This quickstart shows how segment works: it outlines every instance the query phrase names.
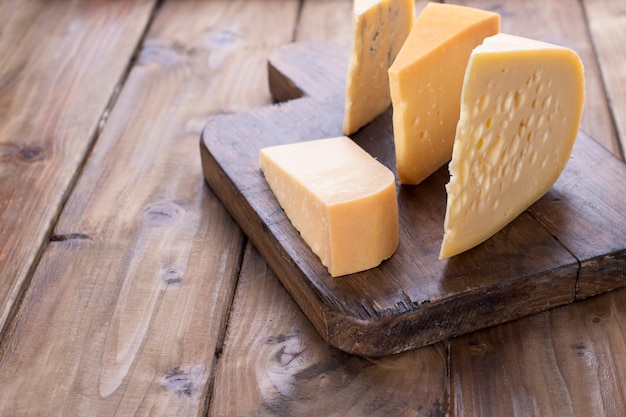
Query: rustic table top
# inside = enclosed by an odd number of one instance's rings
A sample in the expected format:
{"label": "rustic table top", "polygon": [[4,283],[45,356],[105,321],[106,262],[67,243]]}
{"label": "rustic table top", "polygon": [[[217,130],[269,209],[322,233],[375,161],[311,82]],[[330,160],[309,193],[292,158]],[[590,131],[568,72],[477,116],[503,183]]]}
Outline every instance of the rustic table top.
{"label": "rustic table top", "polygon": [[[0,415],[133,415],[288,416],[331,415],[376,416],[625,415],[626,401],[626,288],[400,354],[374,359],[347,354],[325,343],[203,179],[198,143],[202,129],[212,116],[272,104],[267,82],[267,56],[285,43],[312,40],[349,44],[351,0],[310,0],[63,2],[1,0],[0,5]],[[586,102],[581,129],[623,161],[626,147],[626,3],[610,0],[543,0],[521,1],[465,0],[455,2],[500,12],[502,31],[569,46],[579,53],[585,66]],[[626,271],[617,270],[615,280],[626,279]],[[418,13],[426,2],[416,1]]]}

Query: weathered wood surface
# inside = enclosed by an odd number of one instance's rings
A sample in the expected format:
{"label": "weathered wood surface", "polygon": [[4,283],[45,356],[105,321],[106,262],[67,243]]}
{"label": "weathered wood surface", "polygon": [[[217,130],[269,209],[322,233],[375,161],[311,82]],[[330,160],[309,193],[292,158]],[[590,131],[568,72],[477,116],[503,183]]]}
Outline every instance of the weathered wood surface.
{"label": "weathered wood surface", "polygon": [[[338,279],[332,278],[318,259],[302,240],[274,198],[257,165],[259,149],[266,146],[340,135],[344,84],[334,78],[345,79],[347,55],[331,45],[299,42],[277,51],[270,57],[270,89],[275,97],[292,100],[283,104],[212,118],[204,131],[201,142],[203,167],[207,181],[322,335],[330,344],[348,352],[369,356],[383,356],[425,345],[574,301],[578,278],[595,281],[599,275],[614,275],[626,267],[626,234],[612,226],[626,223],[626,185],[620,179],[626,175],[626,166],[581,132],[572,155],[572,167],[568,167],[550,193],[527,214],[523,215],[483,245],[449,260],[438,260],[445,206],[445,185],[449,177],[446,166],[418,187],[400,186],[398,191],[401,244],[393,257],[377,268]],[[379,161],[395,171],[391,115],[390,110],[351,137]],[[626,284],[623,280],[612,279],[609,285],[596,285],[596,293],[617,288]],[[593,210],[582,209],[588,200],[593,202]],[[590,230],[601,230],[599,239]]]}
{"label": "weathered wood surface", "polygon": [[626,45],[623,40],[626,39],[626,2],[609,0],[582,0],[588,21],[588,26],[599,62],[602,69],[601,73],[610,106],[609,112],[616,127],[619,140],[616,145],[607,147],[613,150],[621,150],[623,156],[626,150],[626,73],[622,59],[626,52]]}
{"label": "weathered wood surface", "polygon": [[349,416],[443,415],[446,408],[447,377],[446,372],[446,348],[441,344],[382,359],[369,359],[345,353],[327,345],[280,285],[275,276],[255,250],[248,246],[245,256],[232,314],[242,320],[235,320],[229,328],[216,382],[209,415],[234,417],[255,415],[314,416],[342,415]]}
{"label": "weathered wood surface", "polygon": [[452,340],[450,353],[451,415],[458,416],[623,416],[626,412],[626,366],[626,339],[624,332],[626,321],[626,289],[617,291],[487,330]]}
{"label": "weathered wood surface", "polygon": [[231,1],[217,2],[168,2],[160,8],[99,139],[65,207],[19,309],[3,341],[0,359],[0,414],[91,415],[94,409],[101,415],[204,415],[214,371],[215,352],[221,343],[241,261],[244,236],[203,183],[197,152],[198,135],[207,115],[229,107],[267,104],[263,99],[262,73],[238,79],[238,69],[263,67],[268,52],[291,35],[289,28],[284,35],[253,24],[261,12],[282,21],[296,17],[297,3],[290,9],[281,3],[252,3],[242,10]]}
{"label": "weathered wood surface", "polygon": [[147,0],[124,3],[85,4],[75,1],[65,2],[54,7],[39,1],[0,1],[0,336],[14,311],[29,281],[54,224],[98,132],[98,128],[116,89],[123,80],[131,56],[141,40],[155,2]]}
{"label": "weathered wood surface", "polygon": [[[202,181],[196,140],[209,115],[270,104],[265,63],[268,54],[280,43],[273,33],[294,33],[290,40],[330,40],[347,45],[349,0],[325,0],[294,2],[256,0],[224,2],[165,1],[158,10],[141,53],[151,64],[134,62],[131,49],[117,48],[117,55],[99,55],[102,74],[73,55],[78,74],[101,82],[88,87],[101,89],[110,69],[130,64],[134,67],[115,106],[93,153],[99,164],[89,161],[71,196],[61,222],[55,227],[56,240],[46,247],[40,264],[24,256],[25,283],[30,284],[21,307],[0,343],[0,415],[84,414],[95,415],[161,414],[226,416],[259,415],[336,415],[478,415],[532,415],[625,415],[624,289],[425,348],[374,361],[343,354],[328,346],[318,335],[252,247],[243,252],[243,236]],[[543,22],[558,26],[585,24],[564,19],[538,20],[546,10],[561,11],[560,1],[489,2],[476,0],[466,3],[488,8],[505,4],[503,23],[523,20],[514,31],[531,36],[545,30]],[[50,28],[50,15],[63,22],[74,11],[72,2],[37,2],[38,25]],[[0,27],[0,46],[15,27],[25,34],[28,20],[13,19],[18,1],[2,0],[0,18],[12,21]],[[22,40],[17,51],[25,62],[60,39],[56,35]],[[120,12],[112,23],[123,24],[122,11],[135,10],[126,2],[93,2],[79,6],[106,21],[108,6]],[[626,59],[620,45],[608,59],[599,54],[601,70],[620,75]],[[156,196],[187,203],[171,223],[146,224],[173,217],[166,204],[144,211]],[[41,98],[44,75],[30,74],[33,84],[21,83],[20,100]],[[618,23],[619,15],[607,16],[604,8],[620,2],[584,1],[587,20],[602,15]],[[588,101],[587,110],[599,115],[595,128],[609,132],[614,127],[598,107],[604,98]],[[3,146],[9,124],[23,119],[5,112],[7,96],[1,94],[0,118]],[[48,238],[55,219],[25,231],[21,239]],[[36,197],[19,208],[37,223],[47,215],[37,207]],[[613,42],[609,25],[597,24],[592,30],[594,41]],[[73,107],[63,113],[69,124],[92,117]],[[112,375],[125,375],[119,388],[108,397],[99,395],[102,386],[114,387]],[[175,259],[171,265],[187,265],[186,271],[156,268],[156,261]],[[21,220],[14,204],[10,213],[1,213],[0,234],[7,228],[6,218]],[[75,144],[88,139],[79,131],[73,133],[74,159],[84,160]],[[12,202],[31,198],[36,193],[11,189]],[[227,303],[242,267],[230,314],[222,309]],[[0,173],[18,165],[2,153]],[[45,119],[31,119],[32,131],[46,131]],[[128,29],[114,33],[131,43],[135,32]],[[17,251],[22,243],[2,242],[4,250]],[[3,280],[7,268],[17,268],[0,255]],[[30,170],[22,170],[25,182],[37,182]],[[2,92],[15,81],[0,77]],[[81,103],[88,108],[98,101],[92,96]],[[282,7],[296,11],[286,20]],[[584,130],[601,141],[608,137]],[[55,136],[55,147],[67,143]],[[588,39],[582,25],[577,35]],[[606,141],[611,152],[620,148]],[[3,210],[10,206],[2,195]],[[112,346],[117,333],[121,344]],[[125,373],[121,363],[132,364]]]}

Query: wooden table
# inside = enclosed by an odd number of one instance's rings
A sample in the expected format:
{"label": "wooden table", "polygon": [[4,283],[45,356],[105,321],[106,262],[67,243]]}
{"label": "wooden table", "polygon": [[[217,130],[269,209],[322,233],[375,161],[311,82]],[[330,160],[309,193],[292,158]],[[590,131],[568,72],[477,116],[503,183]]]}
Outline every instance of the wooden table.
{"label": "wooden table", "polygon": [[[216,1],[52,2],[1,0],[0,13],[0,415],[127,415],[294,416],[325,415],[384,416],[622,415],[626,414],[626,293],[623,289],[398,355],[374,359],[350,355],[329,346],[320,337],[204,181],[198,147],[200,132],[211,116],[270,104],[266,60],[271,51],[286,43],[311,39],[349,44],[351,3],[347,0]],[[626,144],[626,22],[626,3],[610,0],[466,1],[460,3],[501,12],[503,31],[566,45],[578,51],[585,63],[587,98],[581,129],[623,161]]]}

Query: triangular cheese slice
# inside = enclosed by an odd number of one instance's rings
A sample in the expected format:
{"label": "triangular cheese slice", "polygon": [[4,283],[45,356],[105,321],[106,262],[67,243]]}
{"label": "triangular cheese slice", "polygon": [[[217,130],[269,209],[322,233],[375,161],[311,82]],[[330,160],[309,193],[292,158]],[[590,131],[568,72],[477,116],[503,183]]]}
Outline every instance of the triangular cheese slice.
{"label": "triangular cheese slice", "polygon": [[406,41],[388,72],[393,109],[393,126],[398,178],[404,184],[418,184],[451,159],[456,125],[459,117],[459,103],[465,70],[472,49],[480,44],[484,38],[499,33],[500,16],[496,13],[474,8],[447,4],[429,3],[419,15]]}
{"label": "triangular cheese slice", "polygon": [[576,138],[583,108],[584,96],[584,75],[581,60],[573,50],[560,46],[505,34],[499,34],[487,39],[472,52],[465,75],[461,100],[460,120],[457,127],[452,158],[449,167],[451,178],[447,187],[448,196],[444,227],[445,232],[439,258],[450,257],[476,246],[503,228],[548,191],[555,182],[566,165]]}

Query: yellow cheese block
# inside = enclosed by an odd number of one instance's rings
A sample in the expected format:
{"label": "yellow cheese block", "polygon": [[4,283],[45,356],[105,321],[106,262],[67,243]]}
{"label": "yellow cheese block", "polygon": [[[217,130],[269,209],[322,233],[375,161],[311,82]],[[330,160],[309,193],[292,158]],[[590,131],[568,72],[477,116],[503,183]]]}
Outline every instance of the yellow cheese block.
{"label": "yellow cheese block", "polygon": [[582,62],[572,49],[505,34],[499,34],[487,39],[472,52],[465,76],[461,101],[460,119],[457,128],[452,159],[449,166],[451,178],[447,186],[448,198],[445,219],[445,233],[440,254],[441,258],[450,257],[480,244],[505,226],[548,191],[565,167],[576,138],[584,104],[584,78]]}
{"label": "yellow cheese block", "polygon": [[460,97],[466,65],[472,49],[481,43],[485,37],[491,36],[499,32],[500,18],[498,14],[473,8],[447,4],[429,3],[418,16],[406,41],[388,72],[393,110],[393,122],[396,162],[399,180],[405,184],[418,184],[451,159],[456,124],[459,117]]}
{"label": "yellow cheese block", "polygon": [[260,166],[271,189],[289,219],[332,276],[338,276],[357,272],[376,267],[395,252],[399,243],[399,220],[395,178],[393,173],[347,137],[338,137],[263,148],[260,152]]}
{"label": "yellow cheese block", "polygon": [[413,0],[355,0],[353,4],[353,38],[347,78],[343,133],[347,135],[352,134],[386,110],[391,104],[387,71],[399,51],[409,32],[414,20],[414,5]]}

